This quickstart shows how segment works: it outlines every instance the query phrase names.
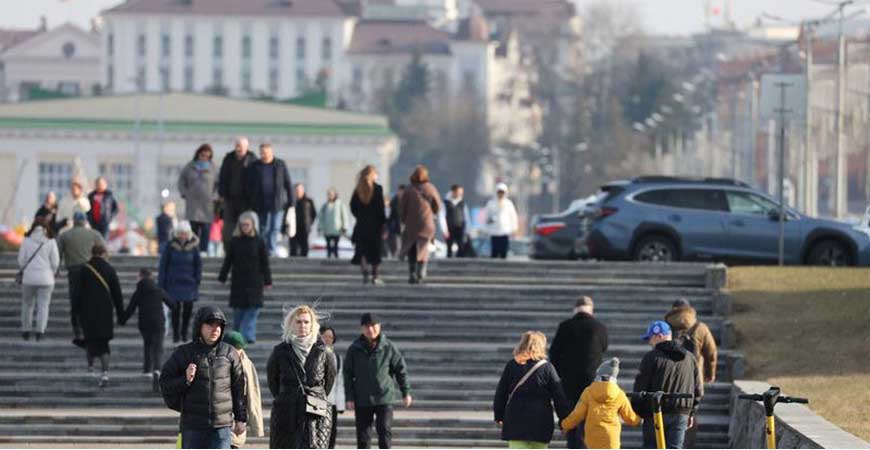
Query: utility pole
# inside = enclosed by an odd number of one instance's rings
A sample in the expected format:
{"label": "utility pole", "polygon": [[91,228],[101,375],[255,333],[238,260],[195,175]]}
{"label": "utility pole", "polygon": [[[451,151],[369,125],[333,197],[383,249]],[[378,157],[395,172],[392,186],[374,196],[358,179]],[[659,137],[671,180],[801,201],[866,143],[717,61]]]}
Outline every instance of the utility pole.
{"label": "utility pole", "polygon": [[835,218],[842,218],[847,212],[847,177],[846,158],[844,146],[843,131],[845,123],[845,117],[844,104],[846,88],[846,41],[844,31],[844,8],[852,4],[855,0],[846,0],[840,2],[838,6],[838,51],[836,100],[836,125],[835,136],[836,142],[834,160],[834,189],[833,210]]}
{"label": "utility pole", "polygon": [[779,140],[778,145],[779,149],[778,162],[778,173],[779,229],[779,240],[778,261],[780,266],[784,266],[785,226],[786,214],[784,192],[785,168],[785,150],[786,128],[786,115],[792,112],[791,109],[786,109],[786,90],[794,84],[782,81],[775,84],[780,90],[780,106],[777,110],[779,117]]}
{"label": "utility pole", "polygon": [[812,113],[813,49],[813,24],[808,22],[805,26],[804,32],[805,48],[805,70],[806,92],[804,145],[805,156],[803,160],[803,168],[804,212],[810,216],[817,216],[818,187],[817,172],[818,165],[816,151],[813,144],[812,129],[813,122]]}
{"label": "utility pole", "polygon": [[554,183],[555,185],[553,195],[553,213],[558,213],[560,209],[561,171],[561,166],[560,150],[558,146],[554,146],[552,150]]}

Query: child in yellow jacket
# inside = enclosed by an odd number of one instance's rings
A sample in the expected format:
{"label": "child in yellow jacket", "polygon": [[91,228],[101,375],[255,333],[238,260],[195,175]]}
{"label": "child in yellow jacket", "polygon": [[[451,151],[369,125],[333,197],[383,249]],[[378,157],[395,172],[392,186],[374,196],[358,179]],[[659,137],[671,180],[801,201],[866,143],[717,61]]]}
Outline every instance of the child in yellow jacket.
{"label": "child in yellow jacket", "polygon": [[627,425],[636,426],[641,425],[641,419],[634,411],[629,400],[617,383],[617,377],[619,369],[619,358],[613,358],[603,363],[597,370],[595,381],[582,392],[580,400],[571,414],[561,422],[562,431],[567,432],[577,427],[579,423],[585,421],[585,433],[584,440],[587,448],[606,449],[621,449],[621,429],[620,416]]}

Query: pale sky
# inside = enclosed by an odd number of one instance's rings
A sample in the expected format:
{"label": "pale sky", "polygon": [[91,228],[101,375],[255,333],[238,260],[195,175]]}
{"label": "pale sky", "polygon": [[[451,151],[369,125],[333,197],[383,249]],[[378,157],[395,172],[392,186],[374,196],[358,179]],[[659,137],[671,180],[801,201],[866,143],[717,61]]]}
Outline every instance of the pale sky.
{"label": "pale sky", "polygon": [[[66,22],[73,22],[88,28],[91,19],[102,10],[120,3],[120,0],[0,0],[2,11],[0,15],[0,28],[33,28],[39,25],[39,16],[46,15],[50,28]],[[682,34],[702,30],[703,23],[704,0],[608,0],[621,5],[638,9],[639,14],[648,30],[655,33]],[[765,12],[796,20],[805,17],[816,17],[827,14],[834,8],[815,0],[731,0],[733,16],[739,25],[751,23],[754,18]],[[581,8],[586,4],[603,1],[601,0],[575,0]],[[724,10],[725,0],[708,0]]]}

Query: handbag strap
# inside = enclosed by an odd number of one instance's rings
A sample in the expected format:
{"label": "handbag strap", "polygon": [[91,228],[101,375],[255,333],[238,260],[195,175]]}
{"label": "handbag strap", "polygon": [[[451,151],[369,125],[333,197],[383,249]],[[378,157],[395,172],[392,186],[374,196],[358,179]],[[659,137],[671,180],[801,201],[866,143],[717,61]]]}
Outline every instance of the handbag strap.
{"label": "handbag strap", "polygon": [[44,245],[47,241],[43,241],[38,247],[35,252],[31,255],[25,264],[20,270],[20,272],[24,272],[24,271],[29,265],[37,255],[43,247]]}
{"label": "handbag strap", "polygon": [[110,296],[112,295],[111,290],[108,284],[102,276],[93,266],[88,263],[85,263],[85,265],[97,278],[106,290],[107,292]]}
{"label": "handbag strap", "polygon": [[510,394],[508,398],[507,403],[511,403],[510,402],[514,395],[517,391],[531,376],[533,374],[540,368],[544,366],[547,362],[547,360],[541,360],[536,363],[520,380],[514,388]]}

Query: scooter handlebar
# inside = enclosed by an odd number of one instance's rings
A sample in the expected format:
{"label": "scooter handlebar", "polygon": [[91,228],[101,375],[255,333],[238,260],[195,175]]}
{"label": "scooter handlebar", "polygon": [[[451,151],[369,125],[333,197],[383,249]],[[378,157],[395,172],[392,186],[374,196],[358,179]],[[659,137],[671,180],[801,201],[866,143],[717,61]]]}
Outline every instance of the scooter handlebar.
{"label": "scooter handlebar", "polygon": [[[805,398],[789,397],[781,396],[777,398],[776,403],[787,403],[804,404],[808,404],[809,400]],[[739,394],[737,398],[743,400],[758,401],[764,401],[764,396],[759,394]]]}
{"label": "scooter handlebar", "polygon": [[740,394],[739,396],[738,394],[738,399],[744,400],[757,401],[763,401],[763,396],[759,394]]}
{"label": "scooter handlebar", "polygon": [[778,403],[787,403],[804,404],[808,404],[809,400],[805,398],[789,397],[780,397],[778,401]]}
{"label": "scooter handlebar", "polygon": [[694,399],[694,394],[678,393],[674,393],[652,392],[640,391],[642,392],[630,392],[626,394],[630,398],[638,398],[642,399],[647,398],[653,398],[660,394],[662,399]]}

